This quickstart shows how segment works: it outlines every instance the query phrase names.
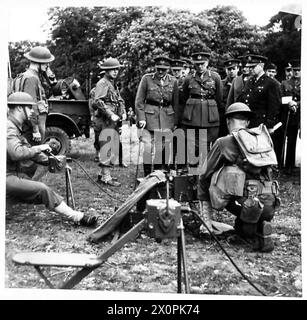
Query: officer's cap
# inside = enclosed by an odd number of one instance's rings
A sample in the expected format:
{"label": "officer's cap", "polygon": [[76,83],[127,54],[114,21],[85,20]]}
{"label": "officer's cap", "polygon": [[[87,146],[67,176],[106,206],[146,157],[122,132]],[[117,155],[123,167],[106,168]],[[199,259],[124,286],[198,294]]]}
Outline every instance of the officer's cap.
{"label": "officer's cap", "polygon": [[171,59],[165,56],[158,56],[154,58],[155,64],[155,65],[157,68],[168,69],[171,65]]}
{"label": "officer's cap", "polygon": [[173,70],[179,70],[183,69],[183,68],[185,64],[186,63],[182,60],[178,59],[173,59],[171,62],[171,66]]}
{"label": "officer's cap", "polygon": [[273,63],[268,63],[267,65],[266,63],[265,70],[277,70],[277,66]]}
{"label": "officer's cap", "polygon": [[301,68],[300,64],[300,60],[298,59],[294,59],[296,60],[292,60],[288,63],[290,64],[292,69],[295,70],[300,70]]}
{"label": "officer's cap", "polygon": [[289,62],[288,62],[285,68],[285,70],[289,71],[292,70],[292,64]]}
{"label": "officer's cap", "polygon": [[212,55],[208,52],[195,52],[197,53],[193,53],[191,56],[194,64],[199,64],[204,63],[204,62],[209,60],[211,56]]}
{"label": "officer's cap", "polygon": [[228,59],[230,60],[226,60],[224,63],[224,67],[227,68],[229,68],[234,67],[239,65],[240,61],[241,60],[235,59]]}
{"label": "officer's cap", "polygon": [[27,106],[31,107],[37,104],[34,100],[30,94],[23,92],[16,92],[14,93],[13,93],[8,96],[7,103],[9,108],[13,108],[17,106]]}
{"label": "officer's cap", "polygon": [[255,66],[260,63],[266,63],[267,59],[268,61],[267,57],[262,56],[260,55],[256,55],[250,54],[245,57],[247,61],[246,66]]}
{"label": "officer's cap", "polygon": [[180,60],[184,62],[183,66],[184,68],[189,67],[192,65],[192,61],[189,59],[184,57],[180,57]]}
{"label": "officer's cap", "polygon": [[251,110],[246,104],[239,102],[235,102],[228,107],[225,113],[225,117],[228,118],[234,118],[243,119],[247,118],[248,119],[252,117],[253,116],[253,112]]}

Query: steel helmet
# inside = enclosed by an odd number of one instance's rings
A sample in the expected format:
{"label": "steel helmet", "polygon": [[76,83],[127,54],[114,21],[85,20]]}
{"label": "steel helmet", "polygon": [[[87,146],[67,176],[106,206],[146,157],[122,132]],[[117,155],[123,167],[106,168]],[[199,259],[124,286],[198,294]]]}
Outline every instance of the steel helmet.
{"label": "steel helmet", "polygon": [[48,63],[52,62],[55,58],[54,57],[47,48],[41,46],[37,46],[33,48],[29,51],[30,52],[24,54],[24,58],[25,57],[29,60],[38,63]]}
{"label": "steel helmet", "polygon": [[231,104],[227,109],[225,113],[225,117],[228,118],[234,115],[235,114],[243,114],[249,117],[250,118],[253,114],[253,113],[249,107],[245,104],[240,102],[236,102],[232,104]]}
{"label": "steel helmet", "polygon": [[16,105],[23,106],[31,106],[36,105],[36,103],[32,97],[32,96],[27,93],[23,92],[16,92],[9,95],[9,96],[7,100],[8,106],[11,107],[18,106]]}
{"label": "steel helmet", "polygon": [[100,68],[103,70],[108,70],[117,69],[123,66],[121,65],[120,65],[119,61],[115,58],[109,57],[111,58],[106,59],[103,63],[99,63]]}

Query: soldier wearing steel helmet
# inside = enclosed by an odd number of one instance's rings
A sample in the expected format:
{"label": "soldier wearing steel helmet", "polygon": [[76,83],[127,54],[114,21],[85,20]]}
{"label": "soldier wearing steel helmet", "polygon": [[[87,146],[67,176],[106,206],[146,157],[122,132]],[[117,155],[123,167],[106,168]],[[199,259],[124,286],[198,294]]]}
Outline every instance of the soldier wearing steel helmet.
{"label": "soldier wearing steel helmet", "polygon": [[27,140],[23,135],[22,127],[24,122],[28,120],[32,115],[34,111],[33,107],[37,105],[33,98],[28,94],[23,92],[15,92],[8,97],[7,140],[6,198],[9,203],[24,202],[24,203],[43,204],[49,209],[58,213],[77,224],[88,226],[95,224],[98,218],[93,215],[80,212],[72,209],[64,202],[62,197],[45,184],[31,179],[36,169],[36,164],[49,165],[49,159],[45,152],[50,152],[52,148],[47,144],[42,144],[31,146]]}
{"label": "soldier wearing steel helmet", "polygon": [[[255,249],[259,250],[263,252],[268,252],[274,250],[274,244],[271,237],[272,227],[270,222],[274,215],[274,211],[278,204],[276,196],[277,192],[273,194],[274,186],[268,179],[265,167],[256,168],[246,163],[246,158],[235,137],[236,133],[242,130],[252,130],[247,128],[254,115],[249,107],[245,103],[237,102],[228,107],[225,113],[229,135],[217,139],[209,153],[199,176],[198,197],[200,201],[201,216],[213,233],[218,232],[218,228],[212,219],[214,211],[213,207],[219,210],[225,208],[236,216],[235,225],[235,231],[241,236],[254,241]],[[249,202],[250,190],[255,191],[249,188],[249,181],[262,183],[269,186],[267,191],[264,186],[261,192],[265,193],[265,205],[259,202],[259,207],[264,208],[263,211],[257,211],[258,203],[255,197],[255,203],[256,209],[251,210],[252,206]],[[254,221],[246,219],[246,215],[254,215],[258,214]],[[201,228],[201,233],[205,233],[206,229]],[[226,192],[230,185],[231,192]],[[245,211],[242,215],[243,207]]]}
{"label": "soldier wearing steel helmet", "polygon": [[[30,143],[34,144],[44,140],[45,136],[45,127],[48,110],[48,105],[45,91],[42,84],[42,80],[45,79],[50,86],[54,85],[56,81],[54,74],[48,65],[54,60],[54,57],[47,48],[41,46],[37,46],[32,48],[29,52],[25,53],[24,57],[29,60],[30,64],[27,70],[22,74],[17,76],[13,84],[13,92],[19,92],[17,91],[25,92],[31,95],[34,100],[37,104],[34,108],[34,114],[31,120],[32,129],[29,123],[25,123],[24,131]],[[29,136],[29,131],[31,135],[32,130],[33,132],[32,137]]]}
{"label": "soldier wearing steel helmet", "polygon": [[[111,167],[114,165],[118,158],[119,152],[119,136],[121,129],[121,121],[125,121],[127,117],[126,115],[125,104],[123,99],[120,94],[115,81],[117,79],[121,65],[117,58],[110,57],[101,64],[101,68],[105,75],[100,79],[96,85],[95,92],[94,103],[92,106],[96,111],[95,123],[96,135],[100,132],[98,137],[100,150],[99,166],[101,167],[101,171],[98,175],[98,182],[113,186],[118,186],[122,185],[111,176]],[[113,148],[106,150],[103,147],[109,143],[109,138],[111,138],[112,143],[117,145]],[[103,134],[108,132],[111,136],[108,138]]]}

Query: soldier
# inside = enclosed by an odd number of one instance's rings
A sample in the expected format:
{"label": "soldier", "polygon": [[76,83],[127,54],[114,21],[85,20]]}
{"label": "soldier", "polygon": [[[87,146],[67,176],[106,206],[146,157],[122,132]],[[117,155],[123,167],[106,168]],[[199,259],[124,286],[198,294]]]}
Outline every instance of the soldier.
{"label": "soldier", "polygon": [[276,80],[277,81],[275,77],[276,77],[277,73],[277,66],[273,63],[267,63],[265,66],[265,74],[269,77]]}
{"label": "soldier", "polygon": [[[208,69],[209,61],[211,54],[207,52],[198,52],[191,55],[195,66],[196,71],[193,75],[189,75],[185,78],[183,86],[183,99],[185,103],[181,123],[186,133],[187,141],[187,154],[188,152],[187,162],[190,167],[195,167],[200,163],[198,159],[192,160],[194,153],[201,159],[204,160],[205,156],[200,150],[199,146],[204,146],[208,151],[211,145],[218,137],[220,121],[219,111],[222,107],[222,83],[219,74]],[[195,138],[188,133],[188,129],[193,129],[195,134]],[[200,129],[206,129],[207,135],[200,133]]]}
{"label": "soldier", "polygon": [[[54,59],[54,57],[46,47],[36,46],[27,53],[24,54],[25,58],[29,60],[30,62],[29,68],[22,74],[17,76],[13,84],[13,92],[21,91],[30,94],[37,104],[34,108],[33,120],[32,119],[24,124],[24,128],[25,134],[31,144],[36,144],[44,140],[46,128],[46,120],[48,112],[48,105],[46,95],[42,83],[44,79],[50,86],[54,86],[57,82],[54,75],[49,66],[49,65]],[[28,135],[32,132],[33,138]]]}
{"label": "soldier", "polygon": [[246,58],[247,57],[243,56],[238,57],[241,67],[241,75],[237,76],[233,81],[228,94],[226,105],[227,110],[228,106],[236,102],[241,94],[245,84],[251,75],[252,73],[252,68],[248,66],[246,66],[247,62]]}
{"label": "soldier", "polygon": [[259,55],[250,55],[246,56],[248,61],[246,66],[253,67],[253,76],[248,79],[240,96],[238,101],[247,104],[255,114],[250,124],[251,127],[255,127],[262,123],[266,125],[270,132],[273,127],[276,123],[278,119],[278,115],[280,111],[281,100],[280,91],[277,82],[266,75],[265,76],[264,67],[267,58]]}
{"label": "soldier", "polygon": [[300,60],[294,60],[290,62],[293,72],[293,76],[291,79],[282,81],[281,88],[282,96],[287,97],[291,97],[291,100],[286,104],[282,104],[282,122],[286,125],[288,117],[288,127],[283,129],[288,131],[286,134],[288,139],[287,144],[286,156],[285,169],[287,174],[291,174],[295,166],[296,142],[297,137],[300,126],[300,111],[301,79],[301,75]]}
{"label": "soldier", "polygon": [[223,89],[223,99],[222,97],[223,108],[221,108],[222,112],[220,115],[220,119],[221,125],[220,123],[219,137],[226,135],[227,133],[226,119],[224,118],[224,114],[226,107],[228,95],[233,81],[238,75],[239,70],[239,66],[240,60],[236,59],[230,59],[226,61],[225,60],[224,65],[226,73],[226,78],[222,79]]}
{"label": "soldier", "polygon": [[78,224],[86,226],[91,226],[97,222],[97,217],[74,210],[68,206],[63,200],[63,198],[43,183],[31,180],[31,177],[36,169],[36,162],[48,166],[48,156],[43,152],[50,152],[52,148],[47,144],[43,144],[31,146],[23,135],[22,128],[23,123],[29,119],[34,112],[33,107],[37,104],[29,94],[21,92],[12,93],[8,98],[8,103],[9,113],[7,123],[7,164],[6,187],[6,196],[8,201],[19,201],[27,203],[44,204],[48,209],[53,210]]}
{"label": "soldier", "polygon": [[287,80],[291,79],[293,75],[293,71],[291,63],[289,62],[285,68],[284,71],[285,69],[285,80]]}
{"label": "soldier", "polygon": [[[169,164],[172,160],[166,158],[166,146],[170,150],[171,143],[170,138],[170,134],[174,129],[178,122],[178,84],[176,78],[167,73],[171,66],[171,61],[168,57],[162,56],[158,56],[154,58],[155,64],[155,72],[146,74],[142,78],[139,84],[136,96],[135,104],[138,127],[147,129],[149,133],[143,136],[144,148],[143,160],[144,170],[144,175],[146,176],[156,169],[169,169]],[[165,134],[165,142],[162,141],[162,134]]]}
{"label": "soldier", "polygon": [[[118,76],[121,65],[117,59],[110,57],[104,61],[101,65],[102,70],[105,71],[103,78],[99,80],[96,85],[94,102],[92,106],[96,111],[97,114],[96,119],[96,132],[100,132],[99,137],[100,163],[101,171],[98,175],[98,183],[103,183],[112,186],[120,186],[121,184],[112,177],[110,168],[114,165],[118,158],[119,152],[119,136],[121,132],[121,123],[127,119],[124,101],[120,95],[119,91],[115,82]],[[111,141],[111,149],[104,150],[104,146],[108,147],[109,141]]]}
{"label": "soldier", "polygon": [[[259,163],[262,157],[257,157],[257,167],[253,165],[251,159],[247,158],[236,137],[242,130],[246,132],[245,138],[249,134],[247,129],[252,113],[249,107],[242,103],[237,102],[228,107],[225,113],[229,135],[219,138],[214,144],[208,155],[207,161],[204,163],[203,168],[199,177],[198,198],[200,200],[201,216],[210,230],[214,233],[215,225],[213,220],[212,222],[213,209],[222,210],[225,208],[232,213],[237,216],[235,223],[235,229],[238,234],[246,238],[256,241],[257,249],[263,252],[268,252],[274,250],[274,244],[271,237],[272,231],[271,221],[274,215],[274,210],[279,204],[277,196],[277,182],[269,180],[270,175],[267,169],[269,164],[276,164],[276,157],[273,150],[271,154],[272,159],[263,163]],[[206,229],[201,228],[201,233],[205,233]],[[266,130],[268,138],[270,136]],[[248,145],[251,145],[252,139]]]}

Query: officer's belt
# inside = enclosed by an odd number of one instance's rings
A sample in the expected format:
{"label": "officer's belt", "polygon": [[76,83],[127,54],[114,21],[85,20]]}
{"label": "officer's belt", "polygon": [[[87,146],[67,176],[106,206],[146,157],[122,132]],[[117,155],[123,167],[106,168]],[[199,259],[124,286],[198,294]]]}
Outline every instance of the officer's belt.
{"label": "officer's belt", "polygon": [[214,99],[214,96],[209,95],[195,94],[190,94],[190,98],[197,99]]}
{"label": "officer's belt", "polygon": [[160,107],[166,107],[170,106],[170,102],[166,101],[159,102],[148,99],[146,99],[146,104],[148,104]]}

